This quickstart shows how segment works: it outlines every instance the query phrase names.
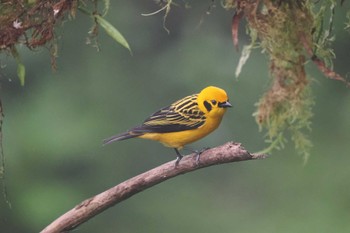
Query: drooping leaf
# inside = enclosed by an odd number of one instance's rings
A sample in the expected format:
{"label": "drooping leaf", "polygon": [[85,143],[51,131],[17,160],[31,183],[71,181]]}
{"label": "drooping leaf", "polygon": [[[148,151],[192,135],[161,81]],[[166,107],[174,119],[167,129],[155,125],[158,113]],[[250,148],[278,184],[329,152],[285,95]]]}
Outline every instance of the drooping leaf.
{"label": "drooping leaf", "polygon": [[17,64],[17,74],[19,78],[21,86],[24,86],[25,82],[25,65],[24,67],[23,63],[19,62]]}
{"label": "drooping leaf", "polygon": [[121,33],[110,23],[105,19],[99,15],[95,14],[94,16],[96,20],[96,21],[106,32],[109,36],[110,36],[117,42],[126,48],[132,53],[132,52],[129,45],[127,41]]}
{"label": "drooping leaf", "polygon": [[15,59],[17,63],[17,75],[20,81],[20,83],[23,87],[25,83],[25,67],[21,60],[20,56],[16,48],[14,47],[12,47],[11,51],[12,55]]}
{"label": "drooping leaf", "polygon": [[[79,4],[78,9],[85,14],[90,16],[95,19],[95,22],[103,28],[109,36],[111,36],[113,39],[124,47],[128,49],[131,54],[132,54],[131,48],[130,47],[127,41],[121,33],[109,22],[100,15],[96,13],[94,14],[91,12],[86,8],[80,5]],[[110,1],[105,1],[105,10],[108,10],[108,2]]]}

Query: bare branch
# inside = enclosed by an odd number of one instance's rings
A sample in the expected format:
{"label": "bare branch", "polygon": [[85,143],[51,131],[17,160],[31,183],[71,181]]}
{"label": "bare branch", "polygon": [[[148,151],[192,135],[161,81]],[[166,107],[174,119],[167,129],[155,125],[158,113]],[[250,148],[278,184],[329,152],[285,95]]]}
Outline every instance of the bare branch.
{"label": "bare branch", "polygon": [[84,201],[58,218],[45,228],[41,233],[68,232],[96,215],[118,203],[146,189],[173,177],[202,168],[223,163],[237,162],[241,161],[266,158],[268,156],[264,154],[251,154],[242,147],[240,143],[229,142],[223,145],[204,151],[201,155],[199,164],[196,163],[196,155],[194,154],[184,157],[181,161],[178,166],[175,167],[175,162],[173,161],[166,163],[146,172],[136,176],[117,185],[95,196]]}

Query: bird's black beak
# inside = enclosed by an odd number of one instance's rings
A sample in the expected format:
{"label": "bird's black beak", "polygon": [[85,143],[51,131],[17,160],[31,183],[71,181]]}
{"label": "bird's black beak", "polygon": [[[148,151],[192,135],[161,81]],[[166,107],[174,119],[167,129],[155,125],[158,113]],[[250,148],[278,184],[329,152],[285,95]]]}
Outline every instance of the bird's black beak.
{"label": "bird's black beak", "polygon": [[223,102],[220,102],[218,105],[219,107],[224,108],[232,107],[232,105],[227,101]]}

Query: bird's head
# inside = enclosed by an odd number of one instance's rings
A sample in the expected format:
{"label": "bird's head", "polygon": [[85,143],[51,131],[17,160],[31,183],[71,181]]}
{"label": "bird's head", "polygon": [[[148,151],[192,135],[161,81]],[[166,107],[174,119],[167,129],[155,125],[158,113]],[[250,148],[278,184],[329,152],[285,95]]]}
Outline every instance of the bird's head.
{"label": "bird's head", "polygon": [[204,112],[207,116],[218,117],[222,117],[228,107],[232,107],[232,106],[228,101],[228,97],[226,93],[223,89],[217,87],[211,86],[204,88],[198,95],[198,99],[197,99],[200,110]]}

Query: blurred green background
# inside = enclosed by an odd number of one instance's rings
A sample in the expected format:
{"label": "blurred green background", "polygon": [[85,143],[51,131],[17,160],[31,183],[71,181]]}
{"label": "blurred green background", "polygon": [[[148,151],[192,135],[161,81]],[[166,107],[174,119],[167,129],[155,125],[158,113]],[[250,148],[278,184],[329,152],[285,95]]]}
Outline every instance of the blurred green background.
{"label": "blurred green background", "polygon": [[[193,144],[192,148],[214,146],[233,140],[242,143],[251,153],[261,149],[266,145],[252,115],[255,103],[268,87],[268,58],[258,50],[254,51],[238,79],[233,76],[240,54],[233,47],[230,32],[232,12],[223,10],[219,5],[206,14],[210,1],[190,1],[191,8],[173,7],[166,22],[170,35],[162,27],[163,13],[144,18],[140,13],[148,13],[158,9],[153,1],[134,1],[112,2],[107,19],[121,31],[128,41],[133,51],[133,55],[116,43],[101,30],[99,36],[100,52],[85,43],[87,32],[91,26],[91,19],[79,13],[75,20],[66,22],[63,28],[58,29],[59,45],[58,71],[52,72],[48,50],[29,51],[24,48],[20,49],[27,71],[25,87],[21,87],[16,76],[16,66],[10,57],[1,55],[0,92],[5,114],[3,134],[4,151],[6,158],[6,180],[8,196],[12,209],[0,198],[0,232],[38,232],[56,218],[82,201],[111,187],[129,178],[175,158],[174,151],[154,142],[143,140],[129,140],[101,147],[103,139],[140,123],[150,114],[162,107],[182,97],[199,91],[210,84],[225,88],[234,107],[228,111],[219,129],[204,139]],[[313,79],[312,85],[315,98],[314,117],[310,137],[314,144],[308,163],[303,167],[303,158],[296,154],[291,144],[284,150],[275,152],[269,159],[216,166],[174,178],[141,193],[109,209],[78,228],[75,232],[166,232],[170,233],[193,232],[292,232],[350,232],[350,91],[343,83],[332,81],[323,76],[313,64],[309,63],[306,68]],[[334,45],[337,56],[334,69],[346,77],[349,71],[349,34],[344,29],[346,3],[344,8],[336,8],[335,33],[337,37]],[[244,25],[240,26],[240,46],[247,44]]]}

